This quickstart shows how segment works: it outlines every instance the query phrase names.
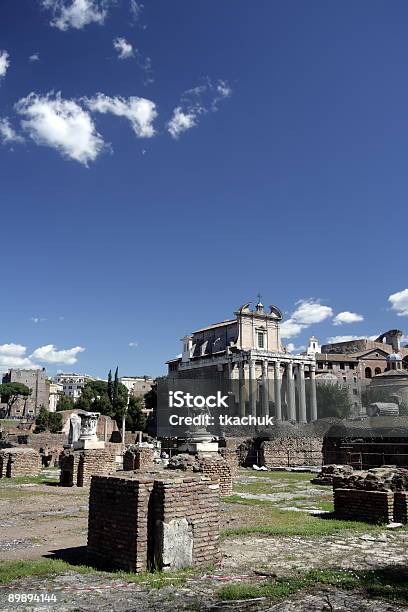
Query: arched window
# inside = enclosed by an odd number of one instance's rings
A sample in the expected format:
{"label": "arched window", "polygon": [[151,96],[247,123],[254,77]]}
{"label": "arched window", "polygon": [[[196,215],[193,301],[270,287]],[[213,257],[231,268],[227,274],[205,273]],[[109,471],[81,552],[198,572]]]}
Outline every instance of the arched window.
{"label": "arched window", "polygon": [[377,367],[376,369],[375,367],[375,375],[381,374],[381,368]]}
{"label": "arched window", "polygon": [[365,370],[365,378],[369,378],[368,379],[372,378],[372,372],[370,367],[366,367]]}

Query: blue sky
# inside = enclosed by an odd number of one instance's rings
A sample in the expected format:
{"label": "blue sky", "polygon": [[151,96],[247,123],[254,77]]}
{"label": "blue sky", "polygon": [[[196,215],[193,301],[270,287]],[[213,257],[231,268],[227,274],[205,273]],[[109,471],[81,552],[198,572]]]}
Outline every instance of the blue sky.
{"label": "blue sky", "polygon": [[408,97],[408,3],[400,1],[315,2],[219,0],[144,0],[144,5],[128,0],[2,0],[0,12],[0,182],[2,209],[2,316],[0,320],[0,367],[39,364],[51,371],[80,371],[101,376],[118,364],[121,374],[162,374],[165,360],[178,354],[180,337],[202,325],[231,317],[233,310],[261,292],[264,303],[276,303],[285,312],[287,341],[301,347],[312,332],[322,341],[333,336],[370,336],[395,326],[407,331],[408,299],[404,229],[407,223]]}

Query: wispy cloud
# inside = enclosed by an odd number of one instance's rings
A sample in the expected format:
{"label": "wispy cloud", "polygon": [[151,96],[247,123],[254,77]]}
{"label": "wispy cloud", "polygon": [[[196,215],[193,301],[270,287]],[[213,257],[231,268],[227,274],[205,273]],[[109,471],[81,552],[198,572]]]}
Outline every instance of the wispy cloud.
{"label": "wispy cloud", "polygon": [[32,62],[36,62],[40,61],[40,56],[38,52],[35,53],[29,56],[29,61]]}
{"label": "wispy cloud", "polygon": [[0,119],[0,139],[3,144],[20,143],[24,142],[24,138],[16,132],[10,123],[8,117]]}
{"label": "wispy cloud", "polygon": [[118,54],[118,58],[122,60],[127,59],[134,57],[134,52],[132,44],[128,42],[124,37],[118,37],[113,40],[113,45]]}
{"label": "wispy cloud", "polygon": [[115,97],[110,97],[98,92],[93,98],[88,98],[84,100],[88,107],[91,111],[105,114],[109,113],[119,117],[124,117],[129,121],[135,134],[140,138],[151,138],[156,134],[153,123],[157,116],[156,106],[154,102],[145,98],[135,97],[123,98],[119,96]]}
{"label": "wispy cloud", "polygon": [[8,52],[4,50],[0,50],[0,79],[4,77],[6,77],[5,76],[10,65],[9,53]]}
{"label": "wispy cloud", "polygon": [[136,0],[130,0],[130,6],[131,20],[133,24],[139,22],[141,16],[144,8],[144,5]]}
{"label": "wispy cloud", "polygon": [[31,321],[36,324],[42,322],[46,321],[46,318],[43,317],[33,316],[31,318],[30,316],[30,321]]}
{"label": "wispy cloud", "polygon": [[109,8],[116,3],[116,0],[42,0],[42,6],[46,9],[50,10],[52,14],[50,25],[59,29],[65,31],[71,28],[77,29],[81,29],[87,25],[94,23],[101,25],[105,22]]}
{"label": "wispy cloud", "polygon": [[130,341],[128,344],[129,347],[133,348],[137,348],[138,346],[138,342],[134,341]]}
{"label": "wispy cloud", "polygon": [[20,124],[36,144],[50,147],[56,149],[64,156],[77,161],[86,166],[90,161],[94,161],[104,148],[104,140],[97,131],[90,115],[73,100],[63,99],[60,92],[55,95],[51,93],[44,95],[32,93],[18,101],[15,107],[16,111],[25,118]]}
{"label": "wispy cloud", "polygon": [[219,80],[214,83],[211,79],[207,78],[203,83],[185,91],[181,98],[180,104],[174,108],[172,117],[167,124],[167,130],[174,139],[178,139],[182,133],[198,125],[200,117],[201,116],[210,112],[216,112],[220,101],[232,96],[232,87],[224,80]]}

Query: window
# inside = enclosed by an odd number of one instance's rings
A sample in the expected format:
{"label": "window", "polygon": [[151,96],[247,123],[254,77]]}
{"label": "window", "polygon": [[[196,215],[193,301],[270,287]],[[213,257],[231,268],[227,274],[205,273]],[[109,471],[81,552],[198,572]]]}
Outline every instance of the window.
{"label": "window", "polygon": [[357,395],[358,393],[357,389],[354,388],[353,391],[353,395]]}
{"label": "window", "polygon": [[329,368],[327,369],[333,369],[333,364],[329,362],[327,367]]}
{"label": "window", "polygon": [[370,367],[366,367],[365,370],[365,378],[370,379],[372,378],[372,372]]}
{"label": "window", "polygon": [[349,364],[349,369],[355,369],[355,364],[351,362]]}
{"label": "window", "polygon": [[340,364],[340,369],[344,370],[345,368],[345,364],[346,363],[342,362]]}
{"label": "window", "polygon": [[258,332],[257,337],[258,335],[258,348],[263,349],[264,347],[264,333],[262,332]]}
{"label": "window", "polygon": [[323,364],[322,362],[318,362],[318,369],[323,369]]}

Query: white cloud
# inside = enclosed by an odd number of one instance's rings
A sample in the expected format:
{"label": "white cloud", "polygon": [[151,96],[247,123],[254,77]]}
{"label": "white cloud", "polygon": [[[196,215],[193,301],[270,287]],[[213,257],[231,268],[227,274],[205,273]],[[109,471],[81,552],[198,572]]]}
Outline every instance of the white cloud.
{"label": "white cloud", "polygon": [[115,0],[42,0],[43,7],[52,11],[53,17],[49,24],[65,32],[68,28],[80,29],[91,23],[103,24],[106,18],[108,12],[109,6],[115,3]]}
{"label": "white cloud", "polygon": [[292,313],[291,318],[298,323],[309,326],[309,325],[319,323],[332,316],[333,314],[332,308],[322,305],[318,301],[311,299],[298,300],[296,310]]}
{"label": "white cloud", "polygon": [[196,126],[197,124],[197,113],[193,111],[184,112],[180,106],[174,109],[172,118],[170,120],[167,125],[168,130],[172,137],[176,139],[184,132]]}
{"label": "white cloud", "polygon": [[130,10],[133,22],[136,23],[139,19],[144,8],[144,6],[142,3],[138,2],[135,0],[130,0]]}
{"label": "white cloud", "polygon": [[8,52],[4,50],[0,50],[0,78],[5,77],[6,73],[10,64],[9,56]]}
{"label": "white cloud", "polygon": [[303,330],[307,329],[310,325],[319,323],[332,316],[333,316],[332,308],[322,305],[318,300],[312,299],[303,299],[296,302],[296,308],[289,318],[281,324],[281,338],[292,338],[298,336]]}
{"label": "white cloud", "polygon": [[281,330],[281,337],[285,339],[295,337],[299,335],[307,326],[300,324],[296,322],[290,318],[282,323],[280,328]]}
{"label": "white cloud", "polygon": [[128,344],[129,347],[136,348],[138,347],[138,342],[132,341],[131,340]]}
{"label": "white cloud", "polygon": [[294,353],[298,354],[302,352],[303,351],[305,351],[306,347],[302,345],[300,346],[295,346],[295,344],[293,343],[288,343],[286,346],[287,351],[290,353]]}
{"label": "white cloud", "polygon": [[39,360],[38,361],[52,364],[61,363],[68,365],[76,364],[77,360],[77,355],[85,350],[83,347],[77,346],[70,349],[62,350],[57,350],[53,344],[49,344],[38,348],[30,355],[30,358]]}
{"label": "white cloud", "polygon": [[173,114],[167,125],[167,129],[171,136],[176,139],[184,132],[198,125],[199,116],[211,112],[216,112],[220,101],[232,95],[232,89],[226,80],[219,80],[214,83],[207,77],[202,84],[194,87],[184,92],[181,98],[181,103],[173,110]]}
{"label": "white cloud", "polygon": [[121,97],[110,97],[98,92],[93,98],[84,100],[91,111],[101,113],[110,113],[120,117],[124,117],[130,121],[133,130],[138,137],[150,138],[154,136],[156,132],[153,126],[154,121],[157,116],[156,106],[155,103],[147,99],[138,97],[130,97],[126,99]]}
{"label": "white cloud", "polygon": [[35,62],[40,61],[40,56],[38,52],[35,53],[29,56],[29,61],[31,62]]}
{"label": "white cloud", "polygon": [[90,115],[73,100],[63,99],[59,91],[54,97],[52,93],[43,96],[33,93],[18,101],[15,107],[17,112],[27,118],[21,121],[22,127],[37,144],[51,147],[57,150],[66,157],[73,159],[87,166],[89,162],[96,159],[104,147],[103,139],[97,131]]}
{"label": "white cloud", "polygon": [[26,347],[22,345],[14,343],[10,343],[6,344],[0,345],[0,371],[4,372],[12,368],[36,369],[40,367],[31,361],[26,355]]}
{"label": "white cloud", "polygon": [[344,311],[339,313],[335,316],[332,323],[336,326],[344,324],[349,324],[363,321],[364,317],[362,315],[348,311]]}
{"label": "white cloud", "polygon": [[30,321],[34,322],[35,323],[44,322],[46,319],[44,317],[32,316],[34,317],[30,317]]}
{"label": "white cloud", "polygon": [[0,121],[0,138],[3,144],[16,143],[20,143],[24,142],[24,138],[16,132],[10,123],[8,118],[2,118]]}
{"label": "white cloud", "polygon": [[327,338],[327,343],[332,344],[332,343],[345,342],[361,339],[363,338],[361,336],[349,335],[339,335],[337,336],[332,336]]}
{"label": "white cloud", "polygon": [[408,288],[390,295],[387,300],[391,303],[391,310],[394,310],[398,316],[408,316]]}
{"label": "white cloud", "polygon": [[7,344],[0,345],[0,354],[4,356],[21,357],[25,355],[26,351],[26,347],[22,345],[13,343],[5,343]]}
{"label": "white cloud", "polygon": [[118,53],[118,58],[123,60],[129,58],[134,57],[134,53],[132,44],[128,42],[124,37],[118,37],[113,40],[113,45],[115,49]]}

